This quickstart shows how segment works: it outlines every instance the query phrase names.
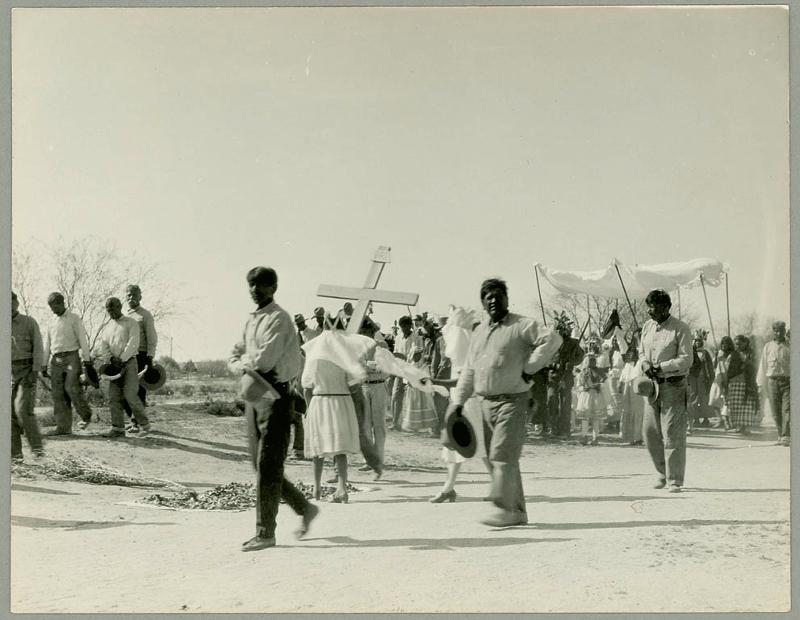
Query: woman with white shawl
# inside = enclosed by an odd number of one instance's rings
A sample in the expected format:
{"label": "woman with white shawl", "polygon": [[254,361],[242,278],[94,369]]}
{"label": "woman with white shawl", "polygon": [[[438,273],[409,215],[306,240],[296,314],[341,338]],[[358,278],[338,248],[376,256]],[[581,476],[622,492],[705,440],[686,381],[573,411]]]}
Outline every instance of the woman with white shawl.
{"label": "woman with white shawl", "polygon": [[327,329],[319,336],[303,345],[306,356],[305,366],[300,383],[313,394],[308,405],[305,424],[304,454],[313,460],[314,484],[314,497],[319,501],[321,494],[321,482],[325,457],[332,457],[337,471],[337,490],[330,500],[336,503],[347,503],[347,455],[360,453],[359,430],[352,392],[360,390],[360,384],[366,379],[366,371],[360,362],[369,346],[375,344],[372,340],[363,336],[346,334],[335,328],[344,326],[337,320],[334,330]]}
{"label": "woman with white shawl", "polygon": [[[472,334],[472,329],[475,318],[473,312],[450,305],[448,321],[442,331],[445,342],[445,354],[451,361],[452,375],[453,379],[457,379],[466,360]],[[454,450],[443,447],[441,456],[447,467],[447,477],[441,490],[437,495],[429,500],[431,503],[454,502],[456,498],[455,484],[457,476],[462,465],[467,459]],[[490,475],[492,468],[487,456],[484,438],[482,414],[478,396],[474,395],[468,399],[464,405],[463,414],[470,422],[475,432],[477,448],[472,459],[481,457]]]}

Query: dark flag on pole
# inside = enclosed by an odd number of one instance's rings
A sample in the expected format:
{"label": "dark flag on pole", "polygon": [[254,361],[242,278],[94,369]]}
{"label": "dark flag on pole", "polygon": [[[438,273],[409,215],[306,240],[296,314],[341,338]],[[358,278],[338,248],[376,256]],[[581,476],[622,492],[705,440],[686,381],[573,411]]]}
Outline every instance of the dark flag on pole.
{"label": "dark flag on pole", "polygon": [[614,309],[608,318],[605,322],[602,329],[601,336],[604,339],[608,339],[614,332],[615,328],[619,327],[621,330],[621,326],[619,316],[617,309]]}

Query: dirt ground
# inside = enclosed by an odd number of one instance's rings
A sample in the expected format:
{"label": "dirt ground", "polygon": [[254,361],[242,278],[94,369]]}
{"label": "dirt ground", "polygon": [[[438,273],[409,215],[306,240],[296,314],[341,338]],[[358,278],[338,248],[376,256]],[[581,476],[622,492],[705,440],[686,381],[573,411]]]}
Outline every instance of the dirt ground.
{"label": "dirt ground", "polygon": [[[352,493],[348,505],[323,503],[307,539],[297,542],[292,534],[300,519],[284,504],[278,517],[277,548],[242,554],[240,544],[254,534],[255,512],[172,510],[135,503],[153,490],[42,479],[11,478],[11,610],[18,613],[257,612],[671,612],[788,611],[790,604],[790,536],[789,449],[775,446],[775,428],[769,422],[747,438],[715,429],[699,430],[690,439],[685,493],[673,494],[651,488],[655,477],[645,448],[623,445],[609,434],[596,447],[530,438],[523,452],[522,467],[530,524],[497,531],[477,523],[487,511],[488,476],[480,462],[467,463],[457,484],[456,503],[429,504],[445,477],[437,439],[390,432],[387,443],[387,473],[381,482],[351,468],[351,481],[364,492]],[[48,441],[48,455],[73,454],[97,459],[120,471],[175,481],[200,491],[230,482],[254,481],[245,446],[243,419],[202,414],[197,405],[159,405],[149,410],[155,430],[149,438],[112,440],[97,436],[108,424],[95,423],[82,435]],[[311,463],[288,461],[289,479],[312,481]]]}

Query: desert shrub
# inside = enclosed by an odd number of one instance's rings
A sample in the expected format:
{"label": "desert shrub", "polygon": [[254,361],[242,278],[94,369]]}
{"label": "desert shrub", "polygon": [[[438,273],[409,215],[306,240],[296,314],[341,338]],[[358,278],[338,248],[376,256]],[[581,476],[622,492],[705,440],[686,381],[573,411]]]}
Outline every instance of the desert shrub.
{"label": "desert shrub", "polygon": [[155,360],[164,367],[168,372],[171,371],[175,372],[180,370],[180,367],[176,360],[169,356],[164,355],[160,357]]}
{"label": "desert shrub", "polygon": [[234,374],[229,371],[226,360],[203,360],[194,363],[198,373],[209,377],[220,378],[225,378],[232,377]]}
{"label": "desert shrub", "polygon": [[172,396],[175,392],[173,388],[169,383],[164,383],[166,384],[154,391],[149,393],[156,396]]}
{"label": "desert shrub", "polygon": [[187,360],[189,361],[185,362],[182,368],[183,371],[189,373],[195,373],[197,372],[197,368],[193,361],[191,360]]}
{"label": "desert shrub", "polygon": [[179,394],[183,396],[189,397],[193,395],[195,390],[195,386],[191,384],[181,384],[178,389]]}
{"label": "desert shrub", "polygon": [[243,401],[240,408],[238,401],[226,401],[207,398],[206,399],[203,404],[204,411],[209,414],[222,417],[239,417],[243,415],[244,411]]}

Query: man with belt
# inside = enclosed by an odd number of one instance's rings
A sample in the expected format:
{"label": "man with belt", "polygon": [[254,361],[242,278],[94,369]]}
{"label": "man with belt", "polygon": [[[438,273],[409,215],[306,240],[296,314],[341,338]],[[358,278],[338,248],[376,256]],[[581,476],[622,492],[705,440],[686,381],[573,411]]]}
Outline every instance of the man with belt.
{"label": "man with belt", "polygon": [[256,371],[271,384],[279,396],[276,401],[260,400],[257,406],[247,401],[245,411],[251,458],[256,471],[256,535],[242,544],[242,551],[254,551],[276,546],[275,529],[279,504],[282,498],[302,519],[301,527],[295,532],[298,538],[305,535],[319,510],[284,476],[284,463],[288,450],[291,417],[294,407],[289,384],[298,376],[301,364],[301,352],[291,316],[273,301],[278,283],[277,273],[271,268],[255,267],[248,272],[247,279],[251,298],[258,307],[247,320],[242,338],[234,347],[228,366],[236,374],[245,374],[246,370]]}
{"label": "man with belt", "polygon": [[385,414],[388,397],[385,385],[387,375],[379,370],[374,360],[375,352],[378,346],[388,348],[379,331],[377,326],[369,317],[365,317],[358,334],[369,337],[375,341],[375,345],[371,346],[364,361],[367,371],[367,380],[359,386],[362,398],[363,408],[356,408],[357,417],[364,418],[359,420],[359,437],[362,454],[367,463],[358,470],[363,471],[375,470],[375,480],[381,479],[383,471],[384,451],[386,435],[386,419]]}
{"label": "man with belt", "polygon": [[[129,284],[126,290],[126,297],[129,309],[126,314],[138,323],[139,331],[139,343],[136,358],[138,372],[153,364],[153,359],[156,353],[157,341],[157,335],[152,314],[140,305],[142,295],[140,287],[136,284]],[[132,408],[126,399],[122,404],[126,413],[131,420],[127,430],[137,432],[138,426],[132,415]],[[145,407],[147,390],[140,384],[137,391],[138,398]]]}
{"label": "man with belt", "polygon": [[123,404],[127,402],[137,426],[136,431],[128,430],[128,436],[142,438],[148,435],[151,428],[142,403],[137,394],[139,387],[137,356],[139,345],[140,328],[138,322],[132,318],[122,314],[122,303],[117,297],[109,297],[104,304],[110,320],[104,328],[95,347],[96,358],[104,364],[111,364],[115,369],[114,374],[122,374],[120,378],[109,381],[108,394],[112,428],[102,435],[110,438],[126,436]]}
{"label": "man with belt", "polygon": [[78,424],[79,429],[84,429],[90,424],[92,412],[79,381],[82,372],[81,357],[84,365],[91,365],[90,350],[86,331],[80,318],[75,314],[66,310],[64,295],[56,292],[49,294],[47,302],[56,319],[48,326],[45,338],[43,363],[43,374],[52,376],[51,386],[56,428],[44,432],[45,435],[72,435],[72,405],[82,420]]}
{"label": "man with belt", "polygon": [[11,351],[12,371],[11,434],[11,459],[22,461],[23,457],[21,436],[23,432],[34,455],[39,458],[44,454],[40,430],[34,411],[37,376],[43,365],[43,344],[38,324],[33,318],[19,313],[19,305],[17,296],[12,290]]}
{"label": "man with belt", "polygon": [[786,336],[786,327],[784,321],[777,321],[772,324],[773,340],[765,344],[762,353],[757,376],[757,381],[760,391],[766,386],[767,395],[778,432],[778,440],[775,445],[790,446],[790,349],[788,340]]}
{"label": "man with belt", "polygon": [[508,312],[507,284],[501,279],[488,279],[482,283],[480,291],[481,302],[489,317],[474,329],[465,365],[461,371],[446,417],[457,413],[473,393],[480,395],[483,414],[483,430],[492,470],[491,500],[500,510],[497,514],[481,521],[485,524],[494,527],[504,527],[528,523],[519,462],[524,441],[528,399],[533,374],[550,363],[561,345],[562,340],[558,333],[539,330],[535,320]]}
{"label": "man with belt", "polygon": [[675,493],[680,492],[684,482],[686,458],[687,408],[687,375],[693,361],[692,336],[690,327],[670,314],[671,298],[665,291],[657,289],[650,292],[645,300],[650,319],[642,326],[639,354],[642,372],[659,385],[655,397],[646,399],[643,424],[643,432],[646,445],[659,476],[653,488],[663,488],[669,483],[669,492]]}

